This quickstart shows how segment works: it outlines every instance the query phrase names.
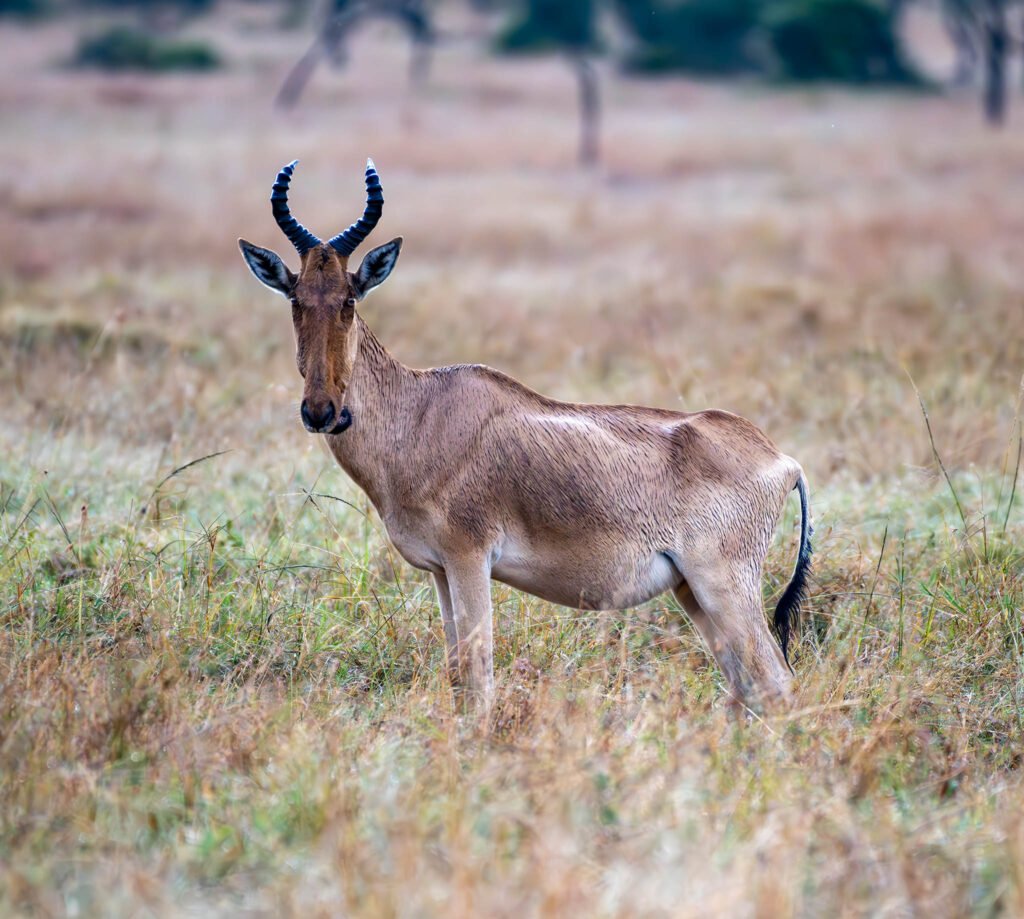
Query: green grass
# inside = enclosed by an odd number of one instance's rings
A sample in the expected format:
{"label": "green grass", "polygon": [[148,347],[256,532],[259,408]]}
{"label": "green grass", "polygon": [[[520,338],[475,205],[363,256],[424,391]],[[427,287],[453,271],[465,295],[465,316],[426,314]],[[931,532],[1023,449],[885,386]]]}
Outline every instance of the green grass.
{"label": "green grass", "polygon": [[[75,476],[78,465],[54,451],[29,466],[7,460],[0,499],[3,737],[0,752],[0,838],[5,864],[4,909],[45,908],[47,888],[88,913],[129,914],[143,902],[159,913],[182,903],[303,905],[307,896],[357,914],[429,912],[456,898],[484,911],[628,912],[639,882],[648,908],[729,906],[736,876],[758,908],[928,903],[941,910],[993,913],[1020,898],[1019,865],[1006,840],[1019,804],[1024,586],[1020,509],[1003,531],[1004,507],[979,503],[1000,485],[966,478],[956,483],[972,529],[965,538],[949,488],[924,483],[901,486],[883,525],[868,525],[854,547],[837,530],[843,502],[886,501],[885,493],[838,495],[834,513],[819,520],[818,566],[797,658],[799,697],[795,712],[749,723],[732,722],[722,712],[720,678],[676,609],[660,601],[633,613],[597,616],[559,610],[496,586],[499,701],[492,737],[480,739],[454,715],[443,671],[443,639],[428,579],[397,562],[364,503],[336,473],[304,468],[285,478],[252,471],[229,453],[195,465],[154,488],[170,469],[135,477]],[[788,574],[788,545],[778,545],[771,566],[775,586]]]}
{"label": "green grass", "polygon": [[[0,210],[0,915],[692,916],[1017,915],[1023,913],[1024,487],[1019,475],[1024,270],[1012,243],[1024,235],[1020,134],[983,132],[968,98],[782,93],[612,77],[605,95],[606,166],[585,176],[573,174],[575,87],[557,61],[497,62],[467,42],[439,48],[430,84],[409,96],[402,35],[368,29],[344,74],[318,73],[296,114],[269,114],[279,78],[308,47],[309,34],[276,30],[271,4],[224,5],[194,26],[231,64],[217,73],[142,79],[63,69],[79,24],[5,25],[3,155],[11,176]],[[579,614],[494,585],[498,703],[487,735],[458,718],[444,672],[443,634],[429,579],[397,558],[365,500],[299,424],[287,305],[253,282],[237,253],[236,236],[284,249],[266,201],[279,165],[302,156],[291,204],[314,233],[338,232],[360,213],[366,155],[377,160],[388,198],[379,238],[406,237],[394,277],[359,308],[393,354],[415,367],[483,360],[558,398],[734,410],[752,419],[807,470],[816,524],[814,575],[796,652],[794,709],[750,721],[730,718],[719,671],[670,597],[621,614]],[[764,593],[769,609],[789,579],[797,546],[794,497],[767,560]]]}

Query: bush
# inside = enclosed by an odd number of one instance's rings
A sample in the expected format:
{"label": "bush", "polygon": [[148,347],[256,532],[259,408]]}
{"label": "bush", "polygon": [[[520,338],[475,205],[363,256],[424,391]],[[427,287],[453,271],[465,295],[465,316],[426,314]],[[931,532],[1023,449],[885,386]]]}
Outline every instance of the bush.
{"label": "bush", "polygon": [[503,51],[517,53],[531,53],[558,50],[594,50],[599,44],[597,36],[595,0],[529,0],[512,22],[497,38],[497,47]]}
{"label": "bush", "polygon": [[790,79],[805,81],[825,80],[855,83],[917,83],[919,79],[901,57],[892,14],[888,8],[870,0],[779,0],[768,5],[765,22],[769,43],[777,59],[782,75]]}
{"label": "bush", "polygon": [[788,79],[804,81],[823,80],[856,83],[916,83],[920,80],[901,57],[892,11],[884,0],[615,0],[616,9],[641,46],[626,62],[629,69],[651,72],[678,70],[719,76],[747,71],[775,72]]}
{"label": "bush", "polygon": [[116,71],[123,70],[170,71],[174,70],[207,71],[220,67],[220,58],[214,50],[204,43],[158,39],[146,32],[133,28],[118,26],[92,37],[85,38],[80,42],[73,61],[75,65]]}
{"label": "bush", "polygon": [[659,72],[676,70],[719,75],[754,70],[757,64],[750,52],[751,36],[758,21],[758,3],[754,0],[690,0],[671,2],[664,0],[617,0],[616,4],[619,14],[642,44],[626,61],[627,68],[635,71]]}

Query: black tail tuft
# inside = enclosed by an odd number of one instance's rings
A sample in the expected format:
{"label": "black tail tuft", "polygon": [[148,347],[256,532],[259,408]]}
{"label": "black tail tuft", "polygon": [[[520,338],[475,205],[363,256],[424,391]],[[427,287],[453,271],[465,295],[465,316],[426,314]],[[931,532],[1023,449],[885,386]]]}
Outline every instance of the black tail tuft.
{"label": "black tail tuft", "polygon": [[785,590],[775,610],[773,621],[774,628],[778,636],[785,661],[788,665],[788,649],[793,621],[806,594],[808,577],[810,571],[812,551],[811,540],[813,529],[810,520],[808,491],[805,477],[801,474],[796,485],[801,503],[801,534],[798,557],[793,576]]}

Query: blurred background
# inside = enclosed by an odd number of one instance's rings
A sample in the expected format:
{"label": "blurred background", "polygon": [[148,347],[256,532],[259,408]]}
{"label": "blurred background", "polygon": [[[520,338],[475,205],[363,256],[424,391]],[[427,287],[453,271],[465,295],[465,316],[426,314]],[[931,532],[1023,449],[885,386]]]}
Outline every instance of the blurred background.
{"label": "blurred background", "polygon": [[362,212],[362,162],[372,154],[381,172],[388,202],[376,242],[401,234],[408,240],[394,279],[365,305],[365,317],[399,358],[415,366],[464,361],[488,362],[559,398],[734,409],[755,419],[821,483],[838,474],[862,481],[931,463],[911,376],[942,419],[937,434],[953,466],[1000,463],[1013,422],[1022,362],[1021,320],[1024,139],[1013,112],[1020,91],[1024,4],[1000,0],[883,3],[872,0],[508,0],[248,0],[0,0],[3,177],[0,198],[0,323],[5,441],[26,459],[56,436],[150,463],[216,449],[315,448],[292,417],[300,383],[292,365],[288,309],[249,278],[234,243],[240,235],[293,256],[270,216],[268,190],[281,164],[300,158],[291,201],[297,217],[319,235],[337,232]]}
{"label": "blurred background", "polygon": [[[1024,371],[1024,210],[1024,4],[1007,0],[148,0],[0,0],[0,853],[0,911],[50,915],[182,914],[303,913],[318,895],[325,915],[427,915],[456,896],[454,915],[623,915],[713,915],[862,914],[988,915],[1021,912],[1021,608],[1021,384]],[[388,203],[367,248],[403,234],[402,260],[359,310],[392,354],[413,367],[485,361],[554,398],[738,411],[806,468],[817,525],[815,575],[795,658],[800,698],[792,722],[733,734],[717,669],[668,599],[622,615],[582,616],[494,586],[500,741],[460,748],[443,667],[443,638],[430,580],[395,557],[366,501],[300,423],[289,305],[253,280],[235,244],[240,235],[298,261],[270,214],[269,191],[280,166],[299,158],[290,198],[294,216],[325,238],[362,214],[366,156],[376,159]],[[765,570],[769,604],[793,570],[796,508],[790,506]]]}

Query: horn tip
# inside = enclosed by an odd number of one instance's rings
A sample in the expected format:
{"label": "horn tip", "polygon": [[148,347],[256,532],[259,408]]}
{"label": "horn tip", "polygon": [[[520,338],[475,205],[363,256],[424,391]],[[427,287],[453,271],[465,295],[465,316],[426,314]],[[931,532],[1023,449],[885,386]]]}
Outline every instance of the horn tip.
{"label": "horn tip", "polygon": [[366,166],[367,170],[376,170],[375,164],[372,158],[368,157]]}

